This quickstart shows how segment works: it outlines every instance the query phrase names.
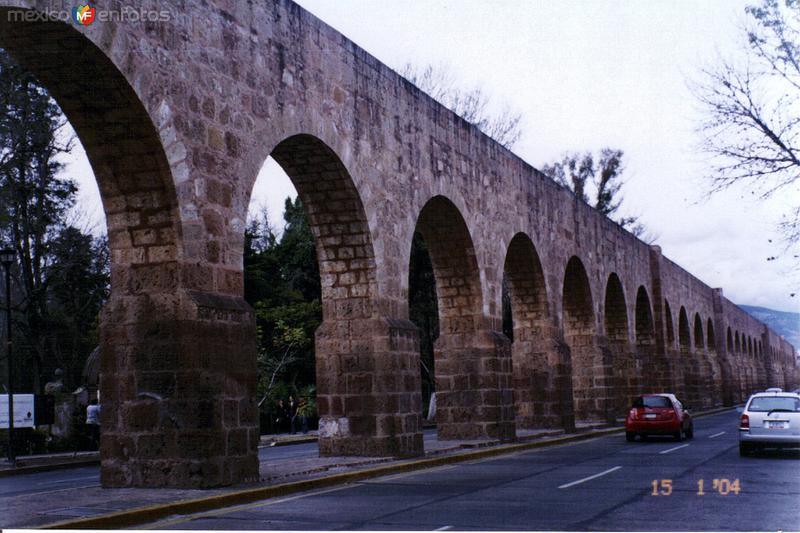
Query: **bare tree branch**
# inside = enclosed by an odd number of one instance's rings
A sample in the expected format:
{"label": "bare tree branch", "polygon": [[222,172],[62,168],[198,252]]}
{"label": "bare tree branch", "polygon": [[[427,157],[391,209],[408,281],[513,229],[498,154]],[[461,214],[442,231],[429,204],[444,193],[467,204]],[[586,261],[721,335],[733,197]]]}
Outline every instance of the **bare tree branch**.
{"label": "bare tree branch", "polygon": [[[743,184],[753,187],[753,193],[763,200],[789,187],[795,190],[800,178],[800,41],[800,4],[795,0],[763,0],[760,5],[747,7],[748,23],[745,32],[744,59],[722,58],[717,66],[701,70],[701,81],[693,84],[692,91],[706,113],[698,128],[703,137],[700,148],[712,157],[712,171],[709,177],[710,194]],[[789,246],[800,243],[800,205],[790,209],[779,226]]]}
{"label": "bare tree branch", "polygon": [[470,90],[463,90],[456,85],[454,77],[446,66],[435,67],[431,65],[419,69],[408,63],[402,69],[401,74],[414,84],[433,98],[468,122],[474,125],[486,134],[505,147],[511,149],[521,137],[522,131],[521,125],[522,119],[521,115],[505,105],[499,113],[493,113],[491,99],[482,89],[477,87]]}

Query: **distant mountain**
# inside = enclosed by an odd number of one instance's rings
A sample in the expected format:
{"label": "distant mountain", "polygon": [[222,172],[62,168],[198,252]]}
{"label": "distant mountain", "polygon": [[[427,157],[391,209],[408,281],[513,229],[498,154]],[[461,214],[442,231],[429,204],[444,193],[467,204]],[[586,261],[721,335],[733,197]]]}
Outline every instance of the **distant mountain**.
{"label": "distant mountain", "polygon": [[743,305],[739,305],[739,307],[767,325],[777,333],[782,336],[789,342],[794,345],[796,349],[800,350],[800,313],[778,311],[762,307]]}

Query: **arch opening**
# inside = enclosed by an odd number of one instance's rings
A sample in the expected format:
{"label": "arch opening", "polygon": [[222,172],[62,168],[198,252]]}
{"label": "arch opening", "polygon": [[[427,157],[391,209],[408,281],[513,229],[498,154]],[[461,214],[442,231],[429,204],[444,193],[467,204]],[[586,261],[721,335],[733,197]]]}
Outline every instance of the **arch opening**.
{"label": "arch opening", "polygon": [[604,316],[605,334],[613,375],[611,386],[614,413],[625,413],[638,389],[637,373],[635,361],[629,342],[627,307],[623,286],[617,274],[612,272],[609,276],[606,286],[604,306]]}
{"label": "arch opening", "polygon": [[694,346],[696,350],[701,351],[705,349],[704,341],[705,337],[703,331],[702,321],[699,314],[696,312],[694,319]]}
{"label": "arch opening", "polygon": [[439,336],[434,343],[434,359],[437,435],[442,440],[454,439],[497,438],[509,441],[515,437],[513,398],[511,378],[512,367],[510,343],[505,336],[488,330],[482,313],[482,295],[480,275],[472,239],[466,223],[458,208],[448,199],[441,195],[429,199],[420,212],[415,229],[427,247],[434,276],[439,329]]}
{"label": "arch opening", "polygon": [[605,420],[608,415],[608,403],[611,378],[611,369],[605,362],[597,345],[593,299],[587,273],[579,257],[574,256],[568,261],[565,271],[562,293],[562,314],[565,341],[570,350],[574,412],[576,420]]}
{"label": "arch opening", "polygon": [[684,402],[690,405],[697,399],[697,388],[698,366],[695,356],[692,351],[690,328],[687,312],[685,308],[681,306],[679,313],[678,337],[680,349],[681,366],[683,371],[683,398]]}
{"label": "arch opening", "polygon": [[657,353],[656,345],[655,328],[650,299],[645,286],[640,286],[637,291],[635,310],[636,351],[637,357],[637,372],[640,377],[640,391],[645,392],[658,392],[662,390],[669,390],[670,386],[669,367],[668,360]]}
{"label": "arch opening", "polygon": [[549,321],[549,314],[544,274],[538,255],[531,239],[525,233],[518,233],[510,240],[504,263],[504,310],[504,332],[512,341],[512,356],[515,410],[517,428],[559,427],[564,423],[562,419],[564,391],[559,390],[569,373],[552,338],[554,333]]}
{"label": "arch opening", "polygon": [[674,349],[676,341],[673,318],[668,300],[664,299],[665,311],[667,350]]}
{"label": "arch opening", "polygon": [[714,327],[711,318],[708,318],[707,321],[706,332],[707,330],[707,340],[706,345],[708,350],[715,352],[717,351],[716,344],[716,339]]}
{"label": "arch opening", "polygon": [[[417,331],[410,323],[390,322],[380,317],[375,304],[376,286],[376,264],[371,233],[361,198],[352,176],[336,152],[320,139],[310,134],[297,134],[283,140],[272,149],[270,156],[289,178],[297,192],[297,199],[286,199],[286,226],[280,240],[273,239],[274,250],[262,257],[273,268],[273,278],[260,280],[267,292],[283,292],[276,297],[285,299],[287,305],[270,308],[271,313],[259,313],[263,333],[268,328],[279,342],[297,346],[296,338],[283,332],[303,334],[306,341],[303,363],[288,382],[298,385],[299,375],[305,376],[303,385],[281,392],[282,398],[274,397],[273,402],[288,401],[285,395],[297,394],[296,401],[316,408],[319,418],[319,450],[321,455],[389,455],[412,456],[422,453],[419,353],[416,349]],[[398,339],[396,343],[375,343],[375,336]],[[285,354],[287,350],[274,347],[272,353]]]}
{"label": "arch opening", "polygon": [[[101,48],[70,24],[37,17],[35,22],[14,23],[6,8],[0,10],[0,45],[34,76],[60,106],[84,148],[96,179],[107,223],[111,276],[110,297],[100,319],[100,395],[103,419],[101,480],[104,486],[145,486],[212,487],[250,479],[258,472],[256,441],[249,437],[256,426],[251,379],[255,372],[254,348],[243,338],[250,332],[249,311],[240,306],[241,274],[221,275],[223,259],[210,256],[202,221],[182,219],[176,182],[189,186],[191,157],[179,139],[167,100],[157,100],[127,80],[141,79],[142,71],[134,61],[118,68],[109,51]],[[214,418],[230,405],[242,406],[234,423],[214,425],[218,419],[197,418],[198,404]],[[204,440],[211,451],[197,461],[186,443],[205,429]],[[200,308],[220,309],[220,305],[237,318],[228,322],[205,319]],[[213,465],[204,477],[189,474],[200,465]],[[152,443],[131,448],[127,443],[135,432],[139,443]],[[225,448],[236,435],[237,447]],[[169,460],[172,469],[158,467]],[[208,292],[216,293],[219,298],[206,298]]]}

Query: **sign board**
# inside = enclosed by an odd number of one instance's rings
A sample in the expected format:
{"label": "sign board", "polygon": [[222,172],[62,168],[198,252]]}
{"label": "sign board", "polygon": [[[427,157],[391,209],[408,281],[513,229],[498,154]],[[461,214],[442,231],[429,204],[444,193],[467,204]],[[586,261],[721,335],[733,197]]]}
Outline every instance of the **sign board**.
{"label": "sign board", "polygon": [[[34,428],[34,394],[14,394],[13,402],[14,414],[14,428]],[[0,429],[8,429],[9,425],[9,421],[8,394],[0,395]]]}

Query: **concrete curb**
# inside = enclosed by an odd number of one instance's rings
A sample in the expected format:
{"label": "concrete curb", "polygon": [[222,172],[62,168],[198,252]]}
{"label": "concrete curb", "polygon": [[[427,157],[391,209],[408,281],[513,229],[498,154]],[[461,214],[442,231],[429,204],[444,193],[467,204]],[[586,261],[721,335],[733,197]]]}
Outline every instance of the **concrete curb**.
{"label": "concrete curb", "polygon": [[48,464],[25,466],[0,470],[0,478],[51,471],[91,466],[96,466],[100,465],[100,458],[89,459]]}
{"label": "concrete curb", "polygon": [[258,447],[261,448],[267,447],[290,446],[288,445],[304,444],[318,441],[318,436],[310,436],[308,437],[304,437],[292,439],[278,440],[271,441],[267,440],[261,441]]}
{"label": "concrete curb", "polygon": [[[157,521],[176,515],[186,515],[268,499],[378,477],[470,461],[523,451],[591,439],[624,432],[624,427],[608,428],[544,440],[523,443],[495,446],[451,455],[406,461],[389,465],[266,487],[246,489],[225,494],[167,503],[121,511],[93,517],[74,519],[39,526],[39,529],[120,529]],[[735,406],[711,410],[695,414],[695,418],[721,413],[735,408]]]}

